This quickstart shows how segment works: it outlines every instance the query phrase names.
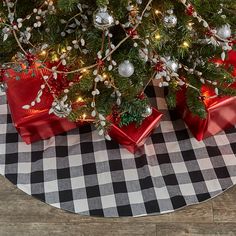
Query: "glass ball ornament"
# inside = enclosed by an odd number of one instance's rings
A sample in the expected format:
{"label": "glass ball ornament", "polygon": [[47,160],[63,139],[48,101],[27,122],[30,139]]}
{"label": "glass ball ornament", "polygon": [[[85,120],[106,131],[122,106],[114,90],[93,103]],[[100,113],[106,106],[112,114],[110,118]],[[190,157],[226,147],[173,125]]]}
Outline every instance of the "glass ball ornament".
{"label": "glass ball ornament", "polygon": [[5,83],[0,83],[0,92],[6,92],[7,88],[7,84]]}
{"label": "glass ball ornament", "polygon": [[67,104],[63,104],[65,103],[59,100],[55,100],[52,105],[52,109],[51,107],[52,113],[61,118],[65,118],[69,116],[72,110],[71,106]]}
{"label": "glass ball ornament", "polygon": [[144,112],[142,113],[142,117],[146,118],[150,116],[151,116],[153,111],[152,112],[152,107],[148,105],[147,107],[146,105]]}
{"label": "glass ball ornament", "polygon": [[177,72],[179,68],[179,65],[177,61],[173,60],[172,61],[170,57],[167,57],[166,60],[166,64],[169,69],[174,72]]}
{"label": "glass ball ornament", "polygon": [[125,77],[127,78],[132,76],[134,73],[135,69],[133,64],[128,60],[127,60],[123,62],[119,65],[118,70],[120,76]]}
{"label": "glass ball ornament", "polygon": [[217,30],[217,35],[223,39],[226,39],[231,37],[232,33],[231,26],[228,24],[222,26],[218,29]]}
{"label": "glass ball ornament", "polygon": [[111,13],[108,10],[106,6],[105,6],[97,9],[94,13],[93,18],[94,26],[97,28],[101,30],[106,30],[111,27],[115,25],[115,20]]}
{"label": "glass ball ornament", "polygon": [[166,28],[172,28],[176,27],[176,26],[178,22],[177,16],[174,14],[173,15],[173,11],[171,11],[170,14],[165,15],[163,19],[163,23]]}

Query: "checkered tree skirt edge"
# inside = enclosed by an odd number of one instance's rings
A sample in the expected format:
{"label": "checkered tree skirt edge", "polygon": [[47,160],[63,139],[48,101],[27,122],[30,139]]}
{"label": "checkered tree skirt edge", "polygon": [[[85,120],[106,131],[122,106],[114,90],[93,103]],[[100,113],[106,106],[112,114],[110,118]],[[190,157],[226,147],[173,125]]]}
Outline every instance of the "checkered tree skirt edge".
{"label": "checkered tree skirt edge", "polygon": [[149,86],[147,92],[153,105],[158,107],[165,115],[161,125],[147,141],[144,147],[134,155],[114,142],[105,141],[102,137],[98,136],[93,127],[89,125],[78,128],[70,132],[30,145],[25,145],[21,140],[12,124],[11,117],[7,108],[5,95],[0,93],[0,173],[8,179],[20,189],[29,194],[53,206],[69,211],[86,215],[110,217],[129,216],[139,216],[171,212],[185,206],[201,202],[216,196],[236,183],[236,127],[200,142],[195,140],[185,126],[183,122],[174,111],[168,111],[162,91],[154,86]]}

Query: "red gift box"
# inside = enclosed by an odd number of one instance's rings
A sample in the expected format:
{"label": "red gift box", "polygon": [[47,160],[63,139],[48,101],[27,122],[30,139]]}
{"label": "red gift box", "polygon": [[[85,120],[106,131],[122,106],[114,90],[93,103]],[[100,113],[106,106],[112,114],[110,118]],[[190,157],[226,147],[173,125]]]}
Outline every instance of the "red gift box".
{"label": "red gift box", "polygon": [[[65,118],[60,118],[53,114],[49,114],[50,109],[53,101],[53,97],[46,89],[43,93],[41,98],[41,102],[32,107],[28,110],[21,108],[25,105],[30,104],[34,101],[43,82],[42,76],[39,70],[41,69],[29,69],[27,73],[18,73],[12,70],[9,70],[5,73],[8,75],[4,78],[7,84],[7,96],[8,102],[12,117],[13,123],[24,142],[28,144],[44,139],[47,139],[51,137],[70,130],[75,128],[78,126],[74,123],[69,121]],[[33,72],[36,75],[32,76]]]}
{"label": "red gift box", "polygon": [[[228,96],[205,99],[204,101],[207,112],[207,119],[202,119],[197,116],[192,114],[187,107],[186,102],[184,89],[177,94],[177,109],[185,122],[194,136],[195,136],[198,141],[200,141],[206,138],[214,135],[235,125],[236,125],[236,97],[230,97]],[[236,51],[230,51],[228,57],[228,58],[224,64],[227,66],[233,65],[234,67],[233,76],[236,75]],[[206,86],[202,86],[202,94],[206,97],[211,97],[215,95],[214,91]],[[236,89],[236,82],[232,87]],[[220,64],[224,62],[220,60]]]}
{"label": "red gift box", "polygon": [[154,108],[153,107],[151,116],[147,117],[142,123],[141,125],[137,127],[137,125],[133,123],[127,126],[118,127],[120,126],[113,123],[109,132],[110,137],[126,148],[132,153],[134,153],[142,146],[143,146],[147,139],[151,134],[159,125],[163,114],[158,111]]}
{"label": "red gift box", "polygon": [[224,61],[221,59],[213,59],[212,61],[217,64],[222,65],[224,65],[226,68],[233,67],[232,74],[235,78],[236,76],[236,51],[234,50],[232,50],[228,52],[228,55],[226,60]]}
{"label": "red gift box", "polygon": [[[206,107],[207,113],[207,119],[202,119],[198,116],[192,114],[187,107],[185,97],[182,91],[178,96],[178,102],[177,108],[185,122],[194,136],[195,136],[198,141],[200,141],[206,138],[214,135],[235,125],[236,123],[236,97],[220,97],[207,99],[206,98],[204,102]],[[204,94],[208,96],[212,94],[211,90],[203,86],[203,90],[205,90]]]}

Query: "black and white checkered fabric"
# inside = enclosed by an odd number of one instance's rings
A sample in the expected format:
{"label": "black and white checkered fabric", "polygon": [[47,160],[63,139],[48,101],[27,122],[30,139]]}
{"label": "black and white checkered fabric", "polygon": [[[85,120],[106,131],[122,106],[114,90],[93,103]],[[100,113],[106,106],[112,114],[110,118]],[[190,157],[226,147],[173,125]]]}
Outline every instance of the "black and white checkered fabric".
{"label": "black and white checkered fabric", "polygon": [[153,104],[157,106],[165,115],[161,125],[147,141],[145,147],[134,155],[114,142],[104,141],[91,126],[85,126],[74,130],[68,133],[43,141],[38,142],[32,145],[25,145],[21,140],[11,122],[11,117],[8,111],[4,94],[0,95],[0,173],[8,179],[20,189],[29,194],[53,206],[77,213],[87,215],[111,217],[128,216],[141,216],[145,215],[171,212],[182,207],[204,201],[221,193],[236,183],[236,128],[221,133],[202,142],[196,141],[186,128],[182,120],[172,111],[168,111],[162,93],[158,88],[150,86],[147,92]]}

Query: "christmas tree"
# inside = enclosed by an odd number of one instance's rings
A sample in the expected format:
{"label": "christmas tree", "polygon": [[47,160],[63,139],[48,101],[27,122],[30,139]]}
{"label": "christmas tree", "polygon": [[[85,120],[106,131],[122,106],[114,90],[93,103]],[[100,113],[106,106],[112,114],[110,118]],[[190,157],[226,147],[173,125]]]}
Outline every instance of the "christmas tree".
{"label": "christmas tree", "polygon": [[[215,62],[215,58],[221,58],[223,62],[227,58],[227,54],[234,46],[234,39],[236,19],[236,2],[231,0],[164,0],[69,0],[34,0],[30,1],[26,0],[3,0],[0,4],[0,47],[0,65],[1,75],[10,79],[16,79],[8,72],[10,68],[23,74],[30,72],[34,76],[34,70],[40,70],[43,83],[35,100],[31,104],[27,104],[21,109],[28,109],[38,103],[46,88],[54,95],[54,101],[50,111],[61,117],[67,117],[72,120],[93,120],[98,129],[100,134],[105,134],[109,123],[106,118],[112,114],[117,117],[121,126],[135,122],[139,124],[152,112],[148,100],[144,95],[145,89],[153,80],[157,80],[160,87],[168,87],[168,93],[166,98],[170,107],[176,107],[176,93],[184,87],[186,91],[187,104],[191,112],[203,118],[207,115],[203,101],[206,97],[201,91],[201,86],[205,84],[215,90],[216,96],[221,95],[236,96],[236,90],[229,87],[235,81],[231,74],[231,68],[225,68],[224,63],[220,64]],[[58,81],[63,77],[68,82],[62,83]],[[58,84],[58,88],[56,92],[54,84]]]}

